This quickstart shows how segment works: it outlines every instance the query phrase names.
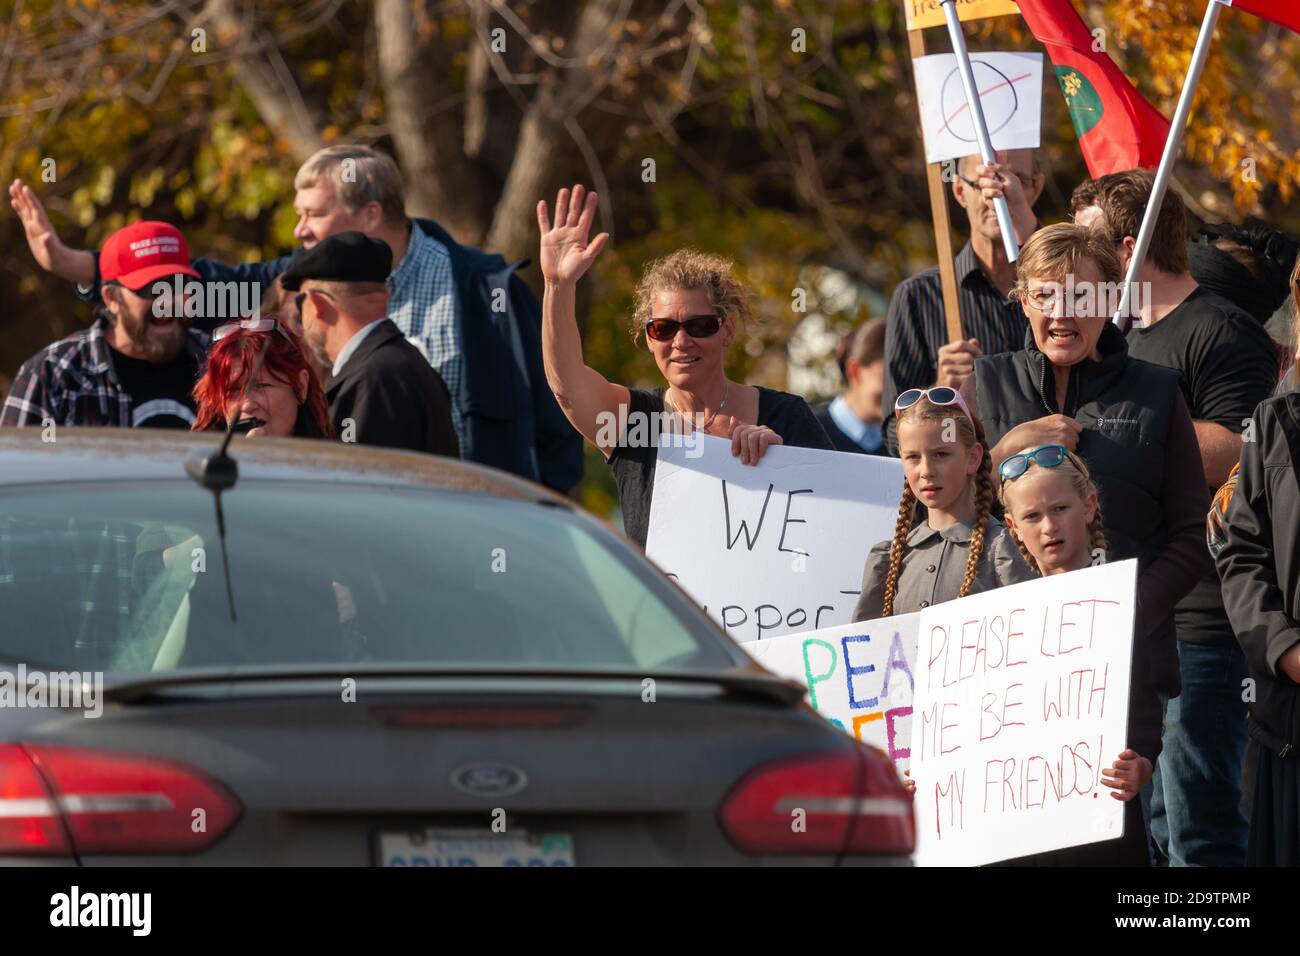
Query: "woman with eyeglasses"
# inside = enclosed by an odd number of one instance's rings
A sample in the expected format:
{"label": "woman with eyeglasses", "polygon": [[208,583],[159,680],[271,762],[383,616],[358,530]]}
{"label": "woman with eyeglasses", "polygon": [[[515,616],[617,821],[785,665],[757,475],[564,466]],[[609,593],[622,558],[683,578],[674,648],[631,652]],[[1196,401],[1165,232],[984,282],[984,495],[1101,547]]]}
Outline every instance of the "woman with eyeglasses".
{"label": "woman with eyeglasses", "polygon": [[1029,321],[1024,348],[1014,353],[980,358],[961,389],[973,411],[983,419],[996,461],[1001,461],[1027,448],[1059,444],[1085,461],[1096,483],[1106,518],[1110,560],[1139,559],[1133,668],[1137,679],[1166,699],[1178,695],[1180,684],[1173,615],[1174,606],[1210,569],[1201,529],[1209,502],[1197,439],[1175,371],[1130,358],[1123,333],[1109,320],[1117,303],[1122,273],[1115,249],[1104,237],[1074,224],[1057,224],[1040,230],[1022,247],[1013,294],[1022,304]]}
{"label": "woman with eyeglasses", "polygon": [[576,285],[607,243],[608,233],[588,238],[598,199],[579,185],[558,191],[553,226],[544,200],[536,207],[541,235],[540,263],[544,279],[543,316],[543,355],[548,383],[572,425],[606,456],[618,487],[626,534],[645,547],[660,430],[695,430],[731,440],[731,452],[745,464],[756,464],[770,446],[783,444],[831,450],[830,440],[805,401],[796,395],[730,381],[725,372],[726,351],[750,313],[747,290],[736,277],[729,260],[684,249],[648,264],[637,289],[632,335],[643,335],[668,386],[645,391],[610,382],[584,361],[575,313]]}
{"label": "woman with eyeglasses", "polygon": [[255,437],[300,437],[333,439],[334,429],[320,382],[313,372],[300,339],[273,315],[221,326],[215,330],[204,371],[193,391],[198,405],[193,430],[225,430],[233,423],[234,430]]}

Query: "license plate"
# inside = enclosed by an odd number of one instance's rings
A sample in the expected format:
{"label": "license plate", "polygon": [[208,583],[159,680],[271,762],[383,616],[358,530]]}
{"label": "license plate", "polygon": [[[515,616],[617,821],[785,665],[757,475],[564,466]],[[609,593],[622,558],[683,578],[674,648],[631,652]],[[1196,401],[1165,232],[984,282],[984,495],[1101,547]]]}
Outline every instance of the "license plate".
{"label": "license plate", "polygon": [[380,865],[387,867],[449,867],[453,866],[482,867],[526,866],[530,867],[575,866],[573,842],[568,834],[487,834],[477,830],[438,830],[434,829],[398,833],[386,832],[379,835]]}

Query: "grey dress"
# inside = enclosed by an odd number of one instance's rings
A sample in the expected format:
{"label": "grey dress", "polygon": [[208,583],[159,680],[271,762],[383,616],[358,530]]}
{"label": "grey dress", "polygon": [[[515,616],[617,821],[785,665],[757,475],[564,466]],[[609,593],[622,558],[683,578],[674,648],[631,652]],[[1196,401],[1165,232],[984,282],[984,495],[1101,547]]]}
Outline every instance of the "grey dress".
{"label": "grey dress", "polygon": [[[960,522],[937,532],[922,520],[907,536],[907,547],[903,553],[892,614],[910,613],[957,597],[965,573],[969,552],[972,524]],[[987,525],[984,550],[970,593],[978,593],[1037,577],[1023,559],[1011,534],[999,520],[990,515]],[[865,564],[860,597],[854,612],[854,622],[882,617],[885,584],[889,565],[890,539],[872,547]]]}

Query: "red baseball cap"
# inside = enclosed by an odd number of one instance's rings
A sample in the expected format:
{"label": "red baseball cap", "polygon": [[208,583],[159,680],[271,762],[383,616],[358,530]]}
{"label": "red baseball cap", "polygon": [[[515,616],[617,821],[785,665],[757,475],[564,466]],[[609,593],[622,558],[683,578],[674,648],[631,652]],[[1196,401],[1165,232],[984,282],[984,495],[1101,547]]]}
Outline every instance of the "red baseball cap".
{"label": "red baseball cap", "polygon": [[132,290],[140,290],[155,280],[180,273],[199,279],[199,273],[191,266],[186,240],[177,228],[167,223],[158,221],[141,221],[117,230],[105,242],[99,256],[100,274],[102,281],[116,281]]}

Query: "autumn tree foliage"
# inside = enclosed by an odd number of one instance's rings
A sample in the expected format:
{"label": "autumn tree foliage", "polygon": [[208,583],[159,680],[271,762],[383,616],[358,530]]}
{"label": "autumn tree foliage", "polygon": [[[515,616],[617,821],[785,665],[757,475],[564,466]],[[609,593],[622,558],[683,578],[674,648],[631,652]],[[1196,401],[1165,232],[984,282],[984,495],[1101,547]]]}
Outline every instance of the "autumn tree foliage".
{"label": "autumn tree foliage", "polygon": [[[196,252],[240,260],[292,249],[294,170],[315,148],[343,139],[376,144],[395,153],[405,174],[411,213],[436,217],[460,239],[517,258],[536,256],[535,202],[566,182],[585,181],[602,193],[601,224],[614,238],[593,280],[586,318],[588,355],[609,377],[629,382],[651,376],[654,366],[624,331],[632,288],[644,260],[688,244],[736,257],[758,297],[757,318],[734,355],[737,373],[770,384],[784,384],[787,340],[801,318],[792,290],[808,290],[803,308],[817,310],[817,269],[847,275],[861,294],[835,306],[843,322],[880,309],[899,279],[935,260],[902,0],[141,0],[10,0],[0,8],[0,177],[22,177],[38,190],[65,239],[92,247],[125,221],[146,216],[180,224]],[[1236,221],[1253,214],[1300,233],[1300,37],[1229,8],[1199,93],[1175,185],[1200,218]],[[1204,6],[1182,0],[1074,0],[1109,52],[1157,108],[1171,116]],[[0,387],[39,346],[88,322],[89,312],[59,283],[37,273],[12,215],[0,233],[0,288],[13,306],[1,316]],[[1039,210],[1045,222],[1062,217],[1070,190],[1086,174],[1062,98],[1048,69],[1043,103],[1049,185]],[[1037,49],[1018,16],[967,24],[971,49]],[[932,53],[948,49],[942,29],[925,35]]]}

